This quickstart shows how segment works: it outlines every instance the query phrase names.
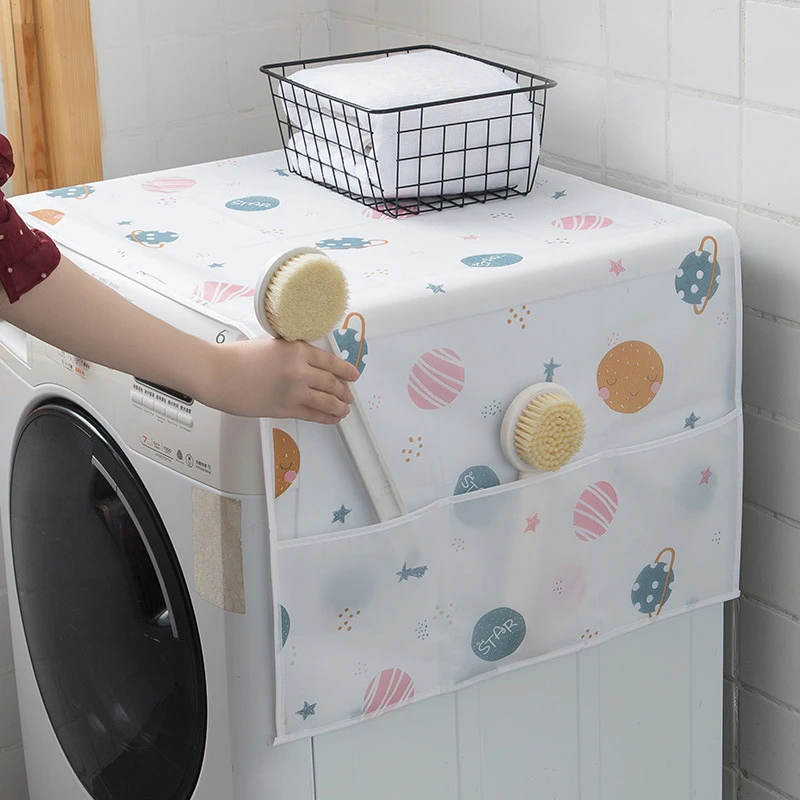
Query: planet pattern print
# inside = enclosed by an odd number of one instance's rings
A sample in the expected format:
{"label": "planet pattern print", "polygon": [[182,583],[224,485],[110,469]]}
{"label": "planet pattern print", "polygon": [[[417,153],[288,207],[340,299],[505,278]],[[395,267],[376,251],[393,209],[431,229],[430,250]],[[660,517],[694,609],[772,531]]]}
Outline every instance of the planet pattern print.
{"label": "planet pattern print", "polygon": [[[344,359],[357,368],[361,375],[364,371],[369,350],[366,338],[366,321],[362,315],[354,312],[348,315],[343,323],[342,328],[333,332],[333,336],[338,348]],[[361,324],[359,328],[349,327],[350,322],[355,319]]]}
{"label": "planet pattern print", "polygon": [[[636,610],[651,617],[659,615],[672,593],[672,585],[674,581],[674,565],[676,556],[674,548],[663,548],[653,563],[645,566],[639,574],[631,590],[631,602]],[[668,561],[663,561],[663,557],[668,557]]]}
{"label": "planet pattern print", "polygon": [[281,647],[285,646],[289,636],[290,630],[290,618],[286,608],[282,605],[280,605],[281,631]]}
{"label": "planet pattern print", "polygon": [[[706,309],[711,298],[713,298],[719,288],[720,272],[718,261],[718,242],[714,237],[706,236],[701,242],[698,250],[688,254],[683,260],[677,272],[675,280],[675,289],[679,298],[692,306],[696,315],[701,315]],[[703,248],[707,242],[712,242],[712,253],[708,252]]]}
{"label": "planet pattern print", "polygon": [[410,703],[414,697],[414,682],[411,676],[399,668],[384,669],[380,674],[371,680],[366,689],[363,700],[363,713],[367,716],[375,716],[381,713]]}
{"label": "planet pattern print", "polygon": [[218,304],[239,298],[249,298],[253,297],[255,293],[252,288],[240,285],[213,281],[207,281],[196,287],[191,298],[197,302],[212,305]]}
{"label": "planet pattern print", "polygon": [[66,199],[77,199],[81,200],[86,199],[96,191],[94,187],[89,185],[78,185],[76,186],[66,187],[46,192],[47,196]]}
{"label": "planet pattern print", "polygon": [[50,225],[55,225],[63,219],[65,215],[63,212],[51,209],[43,209],[30,212],[30,215]]}
{"label": "planet pattern print", "polygon": [[492,268],[510,266],[519,263],[524,258],[520,255],[511,253],[493,253],[489,254],[479,254],[463,258],[460,262],[467,266],[474,268]]}
{"label": "planet pattern print", "polygon": [[388,244],[388,240],[382,239],[376,239],[368,240],[357,237],[345,237],[341,238],[333,238],[321,240],[316,243],[316,247],[327,250],[344,250],[361,249]]}
{"label": "planet pattern print", "polygon": [[274,481],[276,499],[284,494],[293,484],[297,479],[300,469],[301,458],[299,449],[295,440],[286,432],[278,428],[273,428]]}
{"label": "planet pattern print", "polygon": [[617,493],[613,486],[607,481],[600,481],[589,486],[582,492],[573,512],[573,532],[578,539],[585,542],[591,542],[606,534],[613,521],[617,511],[619,502]]}
{"label": "planet pattern print", "polygon": [[515,610],[507,607],[500,607],[492,610],[483,615],[476,623],[473,629],[471,645],[473,653],[483,661],[494,662],[506,658],[511,655],[520,647],[527,633],[525,620],[521,614]]}
{"label": "planet pattern print", "polygon": [[166,245],[175,241],[179,238],[179,234],[171,231],[157,231],[153,230],[149,231],[136,230],[127,235],[126,238],[140,245],[155,249],[161,249]]}
{"label": "planet pattern print", "polygon": [[238,198],[230,201],[226,203],[226,208],[237,211],[253,213],[267,211],[275,208],[280,204],[279,200],[273,197],[265,196],[248,196],[250,197]]}
{"label": "planet pattern print", "polygon": [[602,359],[597,370],[597,384],[599,396],[611,410],[619,413],[632,414],[640,411],[652,402],[661,388],[664,378],[664,365],[660,356],[654,348],[645,342],[637,341],[625,341],[612,348]]}
{"label": "planet pattern print", "polygon": [[196,184],[196,180],[189,178],[185,178],[177,176],[170,177],[156,178],[143,183],[141,188],[146,191],[154,193],[173,194],[193,188]]}
{"label": "planet pattern print", "polygon": [[601,229],[609,227],[614,224],[613,220],[604,216],[590,215],[575,215],[557,219],[552,221],[551,225],[557,229],[569,231],[585,231]]}
{"label": "planet pattern print", "polygon": [[451,348],[437,348],[420,356],[414,365],[409,376],[407,385],[410,398],[417,407],[424,410],[437,410],[449,405],[458,397],[464,387],[466,375],[463,363],[459,355]]}

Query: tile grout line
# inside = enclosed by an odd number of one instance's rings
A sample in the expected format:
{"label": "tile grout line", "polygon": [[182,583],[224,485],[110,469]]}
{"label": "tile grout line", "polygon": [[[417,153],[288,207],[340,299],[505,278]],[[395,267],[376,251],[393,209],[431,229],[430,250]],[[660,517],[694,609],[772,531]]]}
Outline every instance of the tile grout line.
{"label": "tile grout line", "polygon": [[744,497],[744,507],[760,512],[777,520],[799,531],[800,531],[800,521],[794,519],[779,513]]}
{"label": "tile grout line", "polygon": [[792,797],[776,787],[744,769],[740,769],[741,777],[746,779],[757,786],[761,788],[769,791],[781,800],[797,800],[797,798]]}
{"label": "tile grout line", "polygon": [[741,595],[742,599],[746,600],[753,605],[763,610],[767,610],[796,624],[800,624],[800,615],[782,607],[776,605],[771,602],[761,598],[756,595],[743,591]]}

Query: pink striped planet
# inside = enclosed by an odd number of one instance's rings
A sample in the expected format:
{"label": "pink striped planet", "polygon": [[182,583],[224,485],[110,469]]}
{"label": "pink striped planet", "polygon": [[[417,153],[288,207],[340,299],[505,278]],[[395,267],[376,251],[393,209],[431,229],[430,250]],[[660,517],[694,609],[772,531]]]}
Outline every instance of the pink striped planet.
{"label": "pink striped planet", "polygon": [[149,180],[142,184],[142,188],[146,191],[161,193],[175,193],[189,189],[195,186],[197,182],[193,179],[178,177],[172,177],[160,178]]}
{"label": "pink striped planet", "polygon": [[595,540],[605,534],[612,522],[618,507],[618,498],[615,490],[611,484],[605,481],[601,481],[587,487],[582,493],[576,505],[573,516],[574,533],[582,541],[586,542]]}
{"label": "pink striped planet", "polygon": [[373,715],[410,703],[414,697],[414,682],[410,675],[398,668],[384,670],[376,677],[371,680],[366,690],[364,697],[363,710],[365,715]]}
{"label": "pink striped planet", "polygon": [[204,302],[212,305],[222,303],[237,298],[246,298],[253,297],[255,293],[253,288],[244,286],[220,282],[208,281],[197,286],[193,292],[192,299],[198,302]]}
{"label": "pink striped planet", "polygon": [[573,230],[582,231],[600,229],[613,225],[613,220],[603,216],[587,215],[574,215],[551,221],[552,226],[564,230]]}
{"label": "pink striped planet", "polygon": [[465,371],[462,361],[456,352],[448,348],[437,348],[421,356],[413,366],[408,381],[408,391],[411,399],[418,408],[425,410],[433,410],[445,407],[454,401],[463,389],[465,380]]}

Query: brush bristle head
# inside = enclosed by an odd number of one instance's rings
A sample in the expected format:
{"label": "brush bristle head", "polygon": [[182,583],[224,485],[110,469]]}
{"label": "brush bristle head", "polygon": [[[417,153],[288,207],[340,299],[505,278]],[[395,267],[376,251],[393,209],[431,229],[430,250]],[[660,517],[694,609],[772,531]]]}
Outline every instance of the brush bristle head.
{"label": "brush bristle head", "polygon": [[265,294],[264,303],[267,319],[275,331],[285,340],[312,342],[322,338],[338,327],[344,315],[348,301],[348,289],[346,280],[340,268],[326,255],[315,253],[307,253],[291,257],[276,271],[269,283]]}
{"label": "brush bristle head", "polygon": [[533,398],[520,415],[515,427],[514,440],[516,453],[522,461],[541,471],[556,471],[565,465],[581,448],[585,432],[585,421],[581,409],[575,402],[556,393],[546,393]]}

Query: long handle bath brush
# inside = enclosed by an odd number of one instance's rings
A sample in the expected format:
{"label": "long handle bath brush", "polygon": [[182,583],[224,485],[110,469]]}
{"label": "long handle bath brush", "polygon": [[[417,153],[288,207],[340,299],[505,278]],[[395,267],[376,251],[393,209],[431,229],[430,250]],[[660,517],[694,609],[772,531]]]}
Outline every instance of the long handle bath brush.
{"label": "long handle bath brush", "polygon": [[[538,473],[558,471],[581,449],[585,433],[585,420],[581,410],[567,389],[555,383],[544,382],[527,387],[510,404],[501,425],[501,444],[507,460],[518,470],[520,480]],[[507,586],[507,598],[509,606],[532,615],[537,612],[539,572],[537,566],[544,543],[543,539],[535,533],[539,518],[535,514],[528,522],[533,521],[533,538],[514,537],[509,560],[509,578]]]}
{"label": "long handle bath brush", "polygon": [[[322,339],[333,354],[340,352],[333,335],[343,317],[348,303],[348,289],[346,279],[341,270],[326,254],[317,248],[299,247],[276,256],[263,273],[255,292],[255,310],[261,326],[273,336],[291,341],[317,342]],[[354,400],[350,415],[338,423],[339,432],[368,493],[379,520],[384,521],[406,515],[406,508],[360,402],[357,393],[353,390]]]}

